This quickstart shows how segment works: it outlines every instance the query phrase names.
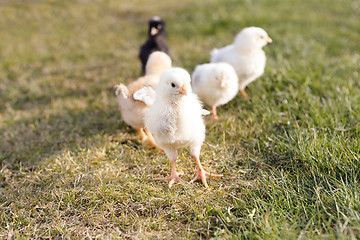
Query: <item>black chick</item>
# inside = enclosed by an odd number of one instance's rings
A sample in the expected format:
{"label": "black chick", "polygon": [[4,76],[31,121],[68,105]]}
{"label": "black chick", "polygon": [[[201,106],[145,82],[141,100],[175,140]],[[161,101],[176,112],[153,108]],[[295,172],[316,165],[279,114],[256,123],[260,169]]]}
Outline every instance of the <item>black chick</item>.
{"label": "black chick", "polygon": [[142,67],[143,72],[145,72],[145,67],[149,56],[152,52],[156,51],[160,51],[164,52],[169,55],[169,49],[166,43],[166,24],[160,17],[156,16],[149,20],[149,25],[148,38],[146,42],[140,47],[140,50],[139,57],[141,61]]}

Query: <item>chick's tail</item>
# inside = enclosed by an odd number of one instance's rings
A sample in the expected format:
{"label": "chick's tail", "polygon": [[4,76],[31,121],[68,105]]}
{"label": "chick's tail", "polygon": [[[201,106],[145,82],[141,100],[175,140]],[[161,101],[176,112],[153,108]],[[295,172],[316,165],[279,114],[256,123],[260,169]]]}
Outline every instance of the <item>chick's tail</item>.
{"label": "chick's tail", "polygon": [[118,97],[119,98],[125,98],[123,99],[129,98],[129,92],[127,87],[123,84],[118,84],[120,85],[116,85],[115,88],[115,90],[116,88],[115,93]]}
{"label": "chick's tail", "polygon": [[211,54],[210,58],[210,62],[212,62],[216,60],[216,55],[218,54],[219,50],[216,48],[215,48],[211,51],[210,56]]}

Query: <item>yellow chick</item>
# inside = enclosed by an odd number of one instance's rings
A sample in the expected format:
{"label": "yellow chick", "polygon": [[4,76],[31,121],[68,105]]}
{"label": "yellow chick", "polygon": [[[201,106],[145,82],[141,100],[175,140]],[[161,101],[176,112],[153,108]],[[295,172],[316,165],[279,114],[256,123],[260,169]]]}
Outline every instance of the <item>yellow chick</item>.
{"label": "yellow chick", "polygon": [[142,143],[147,143],[151,146],[155,147],[156,145],[155,141],[150,132],[144,128],[144,116],[154,101],[155,97],[155,90],[159,81],[160,76],[164,70],[171,68],[172,63],[170,57],[165,53],[158,51],[151,54],[146,65],[145,76],[141,77],[127,86],[120,84],[116,86],[116,93],[122,118],[127,124],[136,129],[140,136]]}

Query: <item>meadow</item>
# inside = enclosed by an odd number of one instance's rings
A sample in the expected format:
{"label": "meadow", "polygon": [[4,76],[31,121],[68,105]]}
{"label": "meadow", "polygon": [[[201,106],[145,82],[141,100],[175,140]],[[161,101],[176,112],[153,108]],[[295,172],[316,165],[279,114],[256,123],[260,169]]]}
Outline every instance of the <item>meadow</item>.
{"label": "meadow", "polygon": [[[257,239],[360,239],[360,234],[360,4],[360,0],[197,0],[162,0],[119,0],[0,0],[0,239]],[[146,40],[148,18],[160,15],[167,23],[167,42],[170,48],[174,66],[180,66],[192,72],[197,64],[208,62],[211,49],[232,43],[234,37],[243,27],[256,26],[264,28],[274,42],[264,48],[268,59],[264,75],[246,88],[250,100],[244,100],[240,94],[230,103],[217,109],[222,120],[218,122],[207,121],[206,139],[202,149],[201,160],[205,169],[224,175],[221,179],[209,179],[209,190],[199,182],[190,185],[178,184],[169,189],[166,183],[152,179],[170,174],[170,163],[163,152],[141,145],[138,133],[123,122],[118,109],[114,86],[120,82],[129,83],[141,75],[138,53],[140,45]],[[189,182],[196,166],[187,149],[179,153],[178,169],[186,174],[182,178]]]}

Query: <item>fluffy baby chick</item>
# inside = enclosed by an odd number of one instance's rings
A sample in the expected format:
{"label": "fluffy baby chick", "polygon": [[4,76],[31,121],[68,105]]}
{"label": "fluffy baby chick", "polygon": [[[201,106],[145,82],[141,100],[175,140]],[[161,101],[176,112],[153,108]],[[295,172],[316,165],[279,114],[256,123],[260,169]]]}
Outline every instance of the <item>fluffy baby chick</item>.
{"label": "fluffy baby chick", "polygon": [[163,52],[155,51],[150,56],[146,68],[146,75],[140,78],[126,86],[123,84],[116,85],[116,93],[119,105],[120,112],[125,123],[136,129],[140,136],[143,143],[147,143],[155,148],[156,144],[150,132],[144,129],[144,116],[154,101],[155,97],[155,90],[159,81],[159,77],[164,70],[171,68],[171,60],[169,56]]}
{"label": "fluffy baby chick", "polygon": [[234,43],[223,48],[219,49],[214,49],[211,53],[211,62],[227,62],[233,66],[238,76],[239,80],[239,89],[241,93],[246,100],[247,95],[244,89],[247,85],[261,76],[264,72],[266,60],[265,52],[261,49],[267,44],[272,42],[271,38],[268,35],[262,28],[256,27],[247,27],[240,31],[235,38]]}
{"label": "fluffy baby chick", "polygon": [[169,49],[166,43],[166,24],[160,17],[156,16],[149,20],[148,38],[146,42],[140,47],[139,57],[141,61],[142,69],[144,71],[150,54],[155,51],[161,51],[166,53],[169,54]]}
{"label": "fluffy baby chick", "polygon": [[150,109],[145,116],[145,126],[153,135],[157,143],[165,152],[171,163],[171,173],[170,177],[155,179],[169,181],[169,188],[175,183],[181,181],[180,174],[176,170],[177,149],[185,147],[190,147],[190,153],[194,158],[197,165],[196,176],[191,182],[201,179],[203,184],[207,187],[206,177],[221,177],[221,175],[210,174],[203,169],[199,159],[201,147],[205,137],[205,127],[202,116],[208,112],[203,109],[201,104],[196,95],[192,93],[190,82],[190,76],[188,72],[181,68],[172,68],[163,72],[160,78],[160,81],[156,90],[156,97],[154,102]]}
{"label": "fluffy baby chick", "polygon": [[237,75],[235,71],[231,65],[226,63],[211,63],[207,64],[198,65],[195,69],[192,75],[192,79],[191,83],[193,92],[197,94],[200,100],[211,106],[212,114],[212,118],[216,120],[219,119],[216,112],[216,107],[227,103],[235,97],[238,91],[238,79]]}

